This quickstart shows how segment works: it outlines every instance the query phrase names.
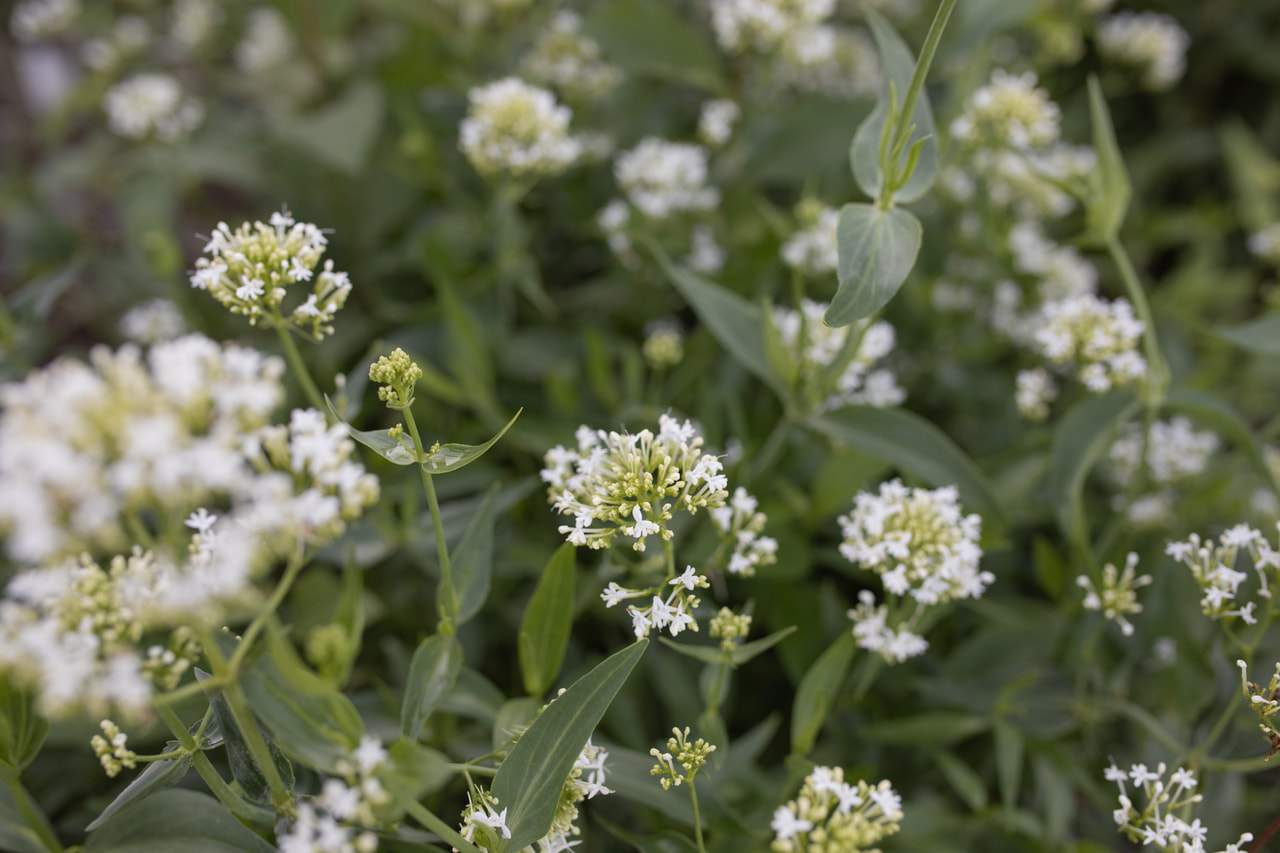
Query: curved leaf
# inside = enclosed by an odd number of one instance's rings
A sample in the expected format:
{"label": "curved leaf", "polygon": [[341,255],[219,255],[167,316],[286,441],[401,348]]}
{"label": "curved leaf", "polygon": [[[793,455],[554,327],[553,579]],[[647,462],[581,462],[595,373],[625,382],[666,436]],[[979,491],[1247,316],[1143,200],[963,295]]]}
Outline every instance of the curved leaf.
{"label": "curved leaf", "polygon": [[791,731],[791,749],[793,754],[804,755],[811,750],[831,708],[848,674],[857,646],[851,631],[843,630],[835,642],[824,651],[801,679],[793,704]]}
{"label": "curved leaf", "polygon": [[[174,759],[153,762],[125,788],[86,829],[90,831],[95,830],[121,809],[140,799],[147,797],[158,791],[175,785],[185,777],[192,764],[192,756],[186,752]],[[174,742],[165,748],[165,752],[176,751],[178,744]]]}
{"label": "curved leaf", "polygon": [[955,485],[969,510],[978,512],[988,519],[1002,521],[1002,511],[990,481],[969,456],[935,425],[907,410],[854,406],[827,413],[807,422],[811,428],[887,461],[903,471],[919,477],[934,486]]}
{"label": "curved leaf", "polygon": [[1102,396],[1088,398],[1070,410],[1057,427],[1051,458],[1050,487],[1059,524],[1065,535],[1080,547],[1088,547],[1088,538],[1083,505],[1083,487],[1088,472],[1111,442],[1115,430],[1138,410],[1140,402],[1124,392],[1113,392]]}
{"label": "curved leaf", "polygon": [[458,611],[454,618],[456,626],[466,622],[478,613],[488,596],[492,572],[495,498],[500,487],[495,483],[488,491],[451,558],[452,577],[457,593]]}
{"label": "curved leaf", "polygon": [[1096,76],[1088,77],[1088,89],[1094,147],[1097,157],[1097,165],[1090,176],[1090,191],[1085,213],[1088,237],[1099,243],[1105,243],[1116,236],[1125,217],[1132,192],[1131,184],[1116,139],[1108,108]]}
{"label": "curved leaf", "polygon": [[432,448],[422,460],[421,467],[429,474],[442,474],[457,470],[477,460],[501,438],[515,422],[523,410],[521,408],[499,432],[482,445],[446,444]]}
{"label": "curved leaf", "polygon": [[1219,336],[1244,349],[1260,355],[1280,356],[1280,314],[1272,314],[1264,317],[1257,318],[1235,326],[1215,330]]}
{"label": "curved leaf", "polygon": [[521,850],[544,836],[550,828],[563,787],[576,759],[608,707],[647,648],[647,640],[642,639],[606,659],[572,685],[546,708],[522,736],[500,767],[492,785],[492,792],[506,811],[511,837],[503,840],[498,852]]}
{"label": "curved leaf", "polygon": [[456,681],[463,662],[463,651],[453,635],[438,634],[424,639],[419,645],[412,658],[402,706],[401,729],[403,736],[412,739],[416,738],[426,721],[445,695],[450,691]]}
{"label": "curved leaf", "polygon": [[870,204],[847,204],[841,209],[837,229],[839,286],[823,320],[828,326],[839,327],[870,316],[885,306],[899,290],[913,267],[921,245],[922,231],[919,220],[908,211],[898,208],[886,211]]}
{"label": "curved leaf", "polygon": [[524,687],[531,697],[543,697],[560,672],[572,627],[576,562],[576,548],[568,543],[560,546],[549,561],[524,613],[518,635],[518,656]]}
{"label": "curved leaf", "polygon": [[167,789],[131,804],[89,835],[83,853],[158,853],[180,849],[185,853],[272,853],[274,848],[241,824],[209,795],[182,789]]}

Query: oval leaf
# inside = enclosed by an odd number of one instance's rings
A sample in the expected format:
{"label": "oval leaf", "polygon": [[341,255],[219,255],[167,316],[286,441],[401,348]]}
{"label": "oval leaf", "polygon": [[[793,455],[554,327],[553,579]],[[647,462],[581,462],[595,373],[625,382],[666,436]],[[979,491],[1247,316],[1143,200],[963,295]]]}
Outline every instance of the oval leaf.
{"label": "oval leaf", "polygon": [[402,707],[401,730],[405,737],[415,739],[429,717],[445,694],[452,689],[462,665],[463,655],[461,648],[454,636],[441,634],[428,637],[420,643],[412,659]]}
{"label": "oval leaf", "polygon": [[847,677],[857,646],[851,631],[845,630],[819,657],[802,678],[793,705],[791,735],[792,753],[798,755],[807,754],[812,748],[838,693]]}
{"label": "oval leaf", "polygon": [[541,698],[553,683],[561,668],[572,628],[576,563],[576,547],[564,543],[553,555],[547,565],[522,618],[518,636],[518,651],[521,674],[526,691],[533,697]]}
{"label": "oval leaf", "polygon": [[506,811],[511,837],[503,840],[499,852],[523,849],[545,836],[551,826],[564,784],[579,754],[610,704],[647,648],[647,640],[642,639],[606,659],[572,685],[546,708],[526,731],[500,767],[492,785],[492,792]]}
{"label": "oval leaf", "polygon": [[979,513],[989,520],[1002,521],[1002,513],[992,485],[973,460],[944,433],[929,421],[907,410],[854,406],[825,414],[807,422],[811,428],[889,462],[903,471],[917,476],[936,487],[955,485],[968,509]]}
{"label": "oval leaf", "polygon": [[160,850],[181,850],[185,853],[272,853],[273,848],[240,823],[210,796],[201,793],[180,789],[167,789],[131,804],[89,835],[83,853],[141,853]]}
{"label": "oval leaf", "polygon": [[870,204],[848,204],[841,209],[837,230],[839,287],[823,319],[828,326],[839,327],[870,316],[885,306],[899,290],[913,267],[921,245],[922,231],[919,221],[910,212],[897,208],[887,211]]}

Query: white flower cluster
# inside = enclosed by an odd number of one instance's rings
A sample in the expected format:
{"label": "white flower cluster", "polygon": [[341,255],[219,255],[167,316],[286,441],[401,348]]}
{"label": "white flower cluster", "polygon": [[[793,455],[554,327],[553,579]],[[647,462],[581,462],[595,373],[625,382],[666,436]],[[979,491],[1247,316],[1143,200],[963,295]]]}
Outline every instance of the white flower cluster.
{"label": "white flower cluster", "polygon": [[184,94],[178,81],[169,75],[156,73],[137,74],[117,84],[107,91],[103,98],[103,105],[112,131],[120,136],[137,140],[152,137],[164,142],[174,142],[187,136],[203,120],[204,110],[200,103]]}
{"label": "white flower cluster", "polygon": [[263,75],[276,69],[292,57],[296,44],[287,19],[279,10],[272,6],[258,6],[251,10],[246,21],[244,36],[235,49],[236,66],[244,73],[251,76]]}
{"label": "white flower cluster", "polygon": [[247,489],[254,473],[243,456],[244,441],[263,425],[284,396],[281,380],[283,361],[237,345],[222,346],[197,333],[156,345],[144,356],[140,349],[129,344],[114,352],[103,346],[91,350],[89,365],[66,357],[28,375],[23,382],[0,386],[0,532],[8,532],[7,552],[18,563],[34,564],[90,551],[97,553],[123,552],[133,543],[121,518],[150,511],[179,519],[195,507]]}
{"label": "white flower cluster", "polygon": [[1008,241],[1014,269],[1036,279],[1038,295],[1044,303],[1076,297],[1096,292],[1098,282],[1096,267],[1074,248],[1060,245],[1049,239],[1038,222],[1031,220],[1017,223],[1010,231]]}
{"label": "white flower cluster", "polygon": [[[1116,783],[1119,790],[1119,807],[1113,811],[1113,820],[1130,841],[1181,853],[1208,853],[1204,843],[1209,831],[1199,818],[1189,822],[1176,814],[1200,802],[1204,797],[1195,791],[1198,784],[1192,772],[1179,767],[1166,779],[1167,767],[1162,761],[1153,772],[1144,764],[1134,764],[1127,772],[1113,763],[1105,771],[1105,778]],[[1253,839],[1252,834],[1245,832],[1236,843],[1228,844],[1220,853],[1244,853],[1244,845]],[[1145,802],[1142,809],[1138,809],[1127,789],[1129,782],[1135,786],[1135,797],[1140,789]]]}
{"label": "white flower cluster", "polygon": [[646,337],[642,345],[642,353],[648,366],[654,370],[662,370],[673,367],[681,362],[684,356],[683,342],[684,336],[678,324],[673,317],[653,322],[647,332]]}
{"label": "white flower cluster", "polygon": [[806,777],[797,798],[776,809],[770,824],[775,836],[770,849],[779,853],[806,853],[817,849],[831,853],[859,853],[873,850],[878,842],[898,832],[904,815],[901,797],[886,779],[873,786],[862,780],[853,785],[846,782],[843,768],[818,766]]}
{"label": "white flower cluster", "polygon": [[813,28],[827,20],[835,10],[835,0],[712,0],[711,11],[713,28],[720,46],[728,52],[739,53],[751,50],[768,53],[781,48],[788,39],[807,36]]}
{"label": "white flower cluster", "polygon": [[661,585],[645,589],[633,589],[621,586],[612,581],[600,595],[608,609],[627,599],[652,597],[649,605],[642,607],[631,605],[627,607],[637,639],[648,636],[651,630],[669,630],[673,637],[688,629],[698,632],[699,626],[693,614],[702,601],[693,590],[709,587],[709,582],[705,576],[698,574],[693,566],[687,566],[683,573],[667,582],[673,588],[664,595],[656,594],[664,591],[665,587]]}
{"label": "white flower cluster", "polygon": [[677,213],[712,210],[719,205],[720,197],[718,190],[706,186],[708,153],[705,148],[693,144],[671,142],[654,137],[646,137],[635,148],[618,154],[614,167],[615,178],[631,204],[645,216],[654,219],[665,219]]}
{"label": "white flower cluster", "polygon": [[1059,140],[1061,114],[1058,105],[1051,100],[1046,90],[1037,87],[1037,76],[1030,71],[1017,75],[995,68],[989,83],[972,94],[966,103],[964,112],[950,126],[951,135],[967,145],[996,149],[1011,148],[1020,151],[1044,148]]}
{"label": "white flower cluster", "polygon": [[689,421],[682,423],[666,414],[660,416],[658,435],[646,429],[635,434],[592,430],[584,425],[576,431],[577,450],[558,446],[547,452],[541,478],[549,485],[548,498],[558,512],[575,517],[573,525],[559,527],[570,543],[595,549],[610,547],[618,533],[634,539],[633,548],[643,552],[648,535],[668,540],[674,533],[666,526],[676,512],[722,507],[729,494],[719,458],[702,452],[704,439]]}
{"label": "white flower cluster", "polygon": [[1201,605],[1203,613],[1215,619],[1239,616],[1248,624],[1254,624],[1257,620],[1254,614],[1258,602],[1250,601],[1240,604],[1237,596],[1241,585],[1247,578],[1247,573],[1236,570],[1235,566],[1241,550],[1249,552],[1259,582],[1258,597],[1269,601],[1272,597],[1267,577],[1267,569],[1280,570],[1280,552],[1272,548],[1260,531],[1243,524],[1239,524],[1224,532],[1216,542],[1193,533],[1185,540],[1168,543],[1165,553],[1189,568],[1202,593]]}
{"label": "white flower cluster", "polygon": [[1250,252],[1264,261],[1276,267],[1280,267],[1280,221],[1268,225],[1248,238],[1247,245]]}
{"label": "white flower cluster", "polygon": [[18,41],[30,43],[50,39],[68,30],[80,16],[81,6],[79,0],[21,0],[13,9],[10,18],[10,31]]}
{"label": "white flower cluster", "polygon": [[827,409],[853,404],[887,407],[901,404],[905,399],[905,391],[898,385],[892,372],[884,368],[872,370],[872,366],[893,351],[895,340],[894,328],[884,320],[868,325],[864,322],[843,327],[829,327],[822,321],[828,304],[804,299],[800,312],[781,307],[774,307],[773,319],[783,343],[799,363],[801,378],[816,380],[826,367],[841,357],[852,336],[857,336],[856,351],[838,380],[836,390],[821,405]]}
{"label": "white flower cluster", "polygon": [[874,95],[880,90],[882,81],[878,54],[873,42],[863,31],[826,24],[819,24],[792,32],[783,41],[765,71],[765,83],[773,82],[798,91],[816,93],[830,98],[849,99]]}
{"label": "white flower cluster", "polygon": [[728,142],[732,135],[734,127],[741,115],[741,110],[737,102],[729,99],[713,99],[704,102],[701,108],[698,125],[698,136],[708,146],[719,147]]}
{"label": "white flower cluster", "polygon": [[690,251],[684,260],[684,265],[696,272],[709,275],[721,271],[727,256],[724,249],[717,241],[713,226],[701,222],[690,230]]}
{"label": "white flower cluster", "polygon": [[623,75],[619,68],[603,60],[598,42],[581,32],[581,16],[574,11],[562,10],[556,13],[522,63],[523,74],[532,82],[556,88],[571,100],[594,100],[605,96],[621,82]]}
{"label": "white flower cluster", "polygon": [[[311,223],[298,223],[286,210],[272,214],[268,222],[243,223],[233,232],[225,222],[219,222],[203,251],[211,257],[197,259],[195,272],[190,275],[191,285],[210,294],[231,312],[248,316],[252,325],[262,318],[273,324],[289,323],[306,329],[317,338],[333,332],[332,322],[351,292],[352,286],[347,273],[333,270],[333,261],[328,259],[317,273],[316,268],[328,242],[322,230]],[[306,299],[294,307],[286,320],[281,307],[290,286],[315,280]]]}
{"label": "white flower cluster", "polygon": [[1131,551],[1127,556],[1123,572],[1119,571],[1113,563],[1107,563],[1104,567],[1101,586],[1095,586],[1091,578],[1082,575],[1077,578],[1077,582],[1086,592],[1083,605],[1087,609],[1102,612],[1105,618],[1116,622],[1127,637],[1134,633],[1133,625],[1126,619],[1126,615],[1141,612],[1143,606],[1137,601],[1136,590],[1153,582],[1151,575],[1135,576],[1135,570],[1140,557]]}
{"label": "white flower cluster", "polygon": [[820,276],[836,272],[838,264],[837,229],[839,217],[839,210],[808,199],[797,206],[797,216],[801,227],[781,246],[781,256],[786,266],[809,275]]}
{"label": "white flower cluster", "polygon": [[766,515],[758,510],[758,501],[743,488],[738,487],[727,505],[710,510],[711,518],[722,535],[721,551],[727,550],[731,551],[727,567],[728,573],[749,577],[755,574],[757,567],[775,563],[778,544],[774,538],[760,535],[768,521]]}
{"label": "white flower cluster", "polygon": [[1042,367],[1028,370],[1020,370],[1016,376],[1016,403],[1019,413],[1029,420],[1037,422],[1043,421],[1048,417],[1050,404],[1057,398],[1058,389],[1050,373]]}
{"label": "white flower cluster", "polygon": [[1141,84],[1149,90],[1158,91],[1170,89],[1184,74],[1186,67],[1186,53],[1190,43],[1189,35],[1172,16],[1151,12],[1124,12],[1099,19],[1096,37],[1099,52],[1104,58],[1136,69],[1141,77]]}
{"label": "white flower cluster", "polygon": [[531,85],[516,77],[509,77],[469,91],[469,112],[460,127],[459,147],[477,170],[487,176],[505,173],[518,177],[559,174],[578,160],[582,153],[581,143],[570,135],[568,127],[573,113],[567,106],[559,105],[551,92]]}
{"label": "white flower cluster", "polygon": [[1103,393],[1113,388],[1133,385],[1147,374],[1147,361],[1137,351],[1144,328],[1143,323],[1135,318],[1131,304],[1122,298],[1109,302],[1091,294],[1046,303],[1041,310],[1041,326],[1034,331],[1034,342],[1041,355],[1060,366],[1074,365],[1078,370],[1081,381],[1092,393]]}
{"label": "white flower cluster", "polygon": [[[1145,442],[1147,472],[1153,485],[1159,487],[1173,486],[1191,479],[1205,470],[1212,454],[1219,448],[1219,437],[1211,431],[1196,431],[1190,420],[1180,415],[1170,420],[1153,422]],[[1138,423],[1129,423],[1124,426],[1109,452],[1109,461],[1117,481],[1122,485],[1130,483],[1138,471],[1144,452],[1143,429]]]}
{"label": "white flower cluster", "polygon": [[377,823],[374,812],[391,801],[391,796],[382,785],[378,772],[386,766],[389,757],[379,738],[365,734],[342,770],[344,778],[329,778],[324,781],[321,792],[312,802],[302,801],[297,804],[296,818],[287,831],[277,837],[279,853],[374,853],[378,848],[378,839],[372,830],[361,831],[360,827],[375,827]]}
{"label": "white flower cluster", "polygon": [[130,340],[143,345],[151,345],[179,337],[186,332],[186,323],[177,305],[168,299],[155,299],[140,304],[129,310],[120,320],[119,327],[122,334]]}
{"label": "white flower cluster", "polygon": [[895,664],[923,654],[928,648],[928,641],[900,623],[896,623],[896,627],[891,627],[888,604],[877,605],[874,593],[868,590],[861,590],[858,594],[859,604],[847,612],[848,618],[854,623],[852,631],[859,647],[878,654],[888,663]]}

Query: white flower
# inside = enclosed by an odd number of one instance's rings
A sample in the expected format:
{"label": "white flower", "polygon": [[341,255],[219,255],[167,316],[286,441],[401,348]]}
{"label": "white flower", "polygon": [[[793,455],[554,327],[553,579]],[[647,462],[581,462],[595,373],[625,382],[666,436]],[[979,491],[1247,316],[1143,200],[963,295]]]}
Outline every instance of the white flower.
{"label": "white flower", "polygon": [[1170,16],[1152,12],[1125,12],[1100,19],[1096,36],[1099,50],[1104,58],[1134,67],[1140,72],[1143,87],[1157,91],[1171,88],[1182,76],[1186,67],[1186,54],[1190,41],[1187,32]]}
{"label": "white flower", "polygon": [[523,59],[521,67],[526,77],[536,83],[556,87],[571,98],[594,100],[606,95],[621,82],[623,74],[619,68],[603,60],[598,43],[581,32],[581,17],[577,12],[561,10],[556,12],[528,55]]}
{"label": "white flower", "polygon": [[842,327],[829,327],[822,321],[828,304],[803,299],[800,312],[780,307],[774,307],[773,319],[783,343],[799,363],[802,378],[822,375],[823,369],[839,357],[851,335],[860,335],[856,352],[837,381],[835,392],[821,404],[824,409],[851,404],[863,404],[881,407],[897,405],[905,400],[905,394],[889,371],[880,371],[873,383],[871,367],[891,352],[895,343],[895,335],[892,325],[882,320],[869,325],[864,322]]}
{"label": "white flower", "polygon": [[107,91],[102,100],[113,133],[131,139],[142,139],[151,135],[164,142],[173,142],[188,135],[203,120],[203,107],[195,100],[185,96],[177,80],[169,75],[151,73],[135,75],[117,84]]}
{"label": "white flower", "polygon": [[235,62],[242,72],[251,75],[263,74],[282,64],[292,56],[295,46],[295,40],[286,18],[280,11],[271,6],[260,6],[251,10],[246,23],[244,36],[235,49]]}
{"label": "white flower", "polygon": [[614,175],[631,203],[644,215],[656,219],[663,219],[678,212],[711,210],[718,206],[720,199],[718,191],[707,187],[707,149],[691,144],[670,142],[649,136],[631,150],[620,153],[615,162]]}
{"label": "white flower", "polygon": [[570,108],[557,104],[553,93],[530,85],[517,77],[509,77],[469,91],[469,111],[460,128],[459,146],[478,171],[486,175],[509,173],[517,176],[558,174],[571,165],[581,156],[581,144],[569,135]]}
{"label": "white flower", "polygon": [[13,9],[10,19],[10,31],[19,42],[35,42],[51,38],[65,32],[79,17],[82,8],[79,0],[22,0]]}
{"label": "white flower", "polygon": [[1042,368],[1019,371],[1016,377],[1016,404],[1019,411],[1024,417],[1034,421],[1043,421],[1049,415],[1049,406],[1057,396],[1058,390],[1048,371]]}
{"label": "white flower", "polygon": [[132,341],[148,345],[179,337],[186,332],[186,323],[179,309],[172,301],[165,299],[156,299],[137,305],[126,313],[119,323],[121,332]]}
{"label": "white flower", "polygon": [[741,116],[741,109],[735,101],[727,99],[713,99],[704,102],[701,109],[698,125],[698,136],[706,145],[714,147],[723,146],[730,139],[735,124]]}
{"label": "white flower", "polygon": [[989,83],[972,94],[966,103],[964,113],[952,123],[950,130],[956,139],[971,145],[984,145],[996,148],[1011,148],[1019,151],[1044,147],[1056,141],[1060,133],[1060,109],[1049,97],[1047,91],[1037,87],[1037,77],[1032,71],[1016,75],[995,68]]}
{"label": "white flower", "polygon": [[711,10],[712,22],[718,42],[724,50],[735,53],[750,50],[768,52],[777,48],[790,31],[820,23],[830,17],[835,9],[835,0],[712,0]]}
{"label": "white flower", "polygon": [[837,209],[818,204],[808,206],[802,205],[801,217],[806,226],[793,234],[782,246],[781,253],[784,263],[791,268],[816,276],[834,273],[838,267],[837,228],[839,213]]}

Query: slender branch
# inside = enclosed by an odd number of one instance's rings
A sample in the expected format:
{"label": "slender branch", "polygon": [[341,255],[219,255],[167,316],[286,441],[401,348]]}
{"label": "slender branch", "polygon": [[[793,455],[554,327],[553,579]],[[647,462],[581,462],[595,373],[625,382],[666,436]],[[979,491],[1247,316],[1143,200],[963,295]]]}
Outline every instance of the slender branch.
{"label": "slender branch", "polygon": [[244,632],[228,664],[229,680],[233,680],[248,653],[253,642],[262,630],[268,620],[277,610],[301,571],[306,566],[304,543],[299,538],[281,580],[264,606]]}
{"label": "slender branch", "polygon": [[277,312],[274,325],[281,342],[284,353],[291,370],[299,383],[311,406],[322,413],[327,419],[331,417],[328,413],[322,397],[293,340],[288,327]]}
{"label": "slender branch", "polygon": [[1148,366],[1150,380],[1147,386],[1146,403],[1149,409],[1155,410],[1162,403],[1170,381],[1170,371],[1159,344],[1153,315],[1140,280],[1128,254],[1116,236],[1112,235],[1107,241],[1107,249],[1120,274],[1128,295],[1143,326],[1143,347]]}
{"label": "slender branch", "polygon": [[915,66],[908,90],[904,99],[898,125],[893,140],[892,148],[899,148],[906,143],[911,127],[910,118],[923,86],[933,59],[950,16],[956,4],[956,0],[942,0],[936,13]]}
{"label": "slender branch", "polygon": [[689,788],[694,822],[695,838],[699,853],[706,853],[706,849],[704,843],[700,817],[699,806],[694,779],[689,779],[687,783]]}
{"label": "slender branch", "polygon": [[445,599],[437,604],[441,610],[440,633],[452,635],[454,631],[452,621],[458,610],[456,590],[453,584],[450,560],[440,508],[432,477],[421,465],[426,453],[417,425],[410,408],[407,406],[402,410],[416,449],[417,466],[421,475],[431,514],[441,575],[441,589]]}

